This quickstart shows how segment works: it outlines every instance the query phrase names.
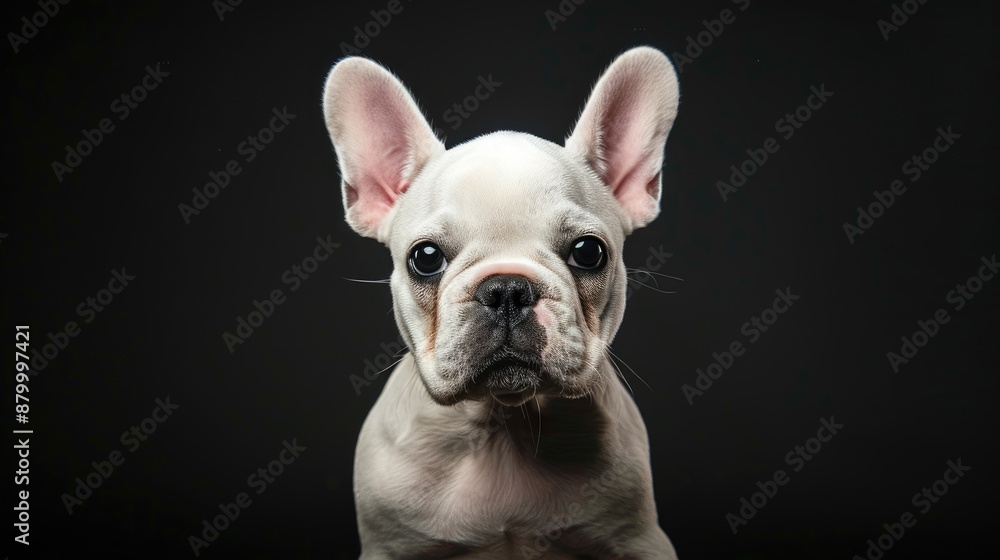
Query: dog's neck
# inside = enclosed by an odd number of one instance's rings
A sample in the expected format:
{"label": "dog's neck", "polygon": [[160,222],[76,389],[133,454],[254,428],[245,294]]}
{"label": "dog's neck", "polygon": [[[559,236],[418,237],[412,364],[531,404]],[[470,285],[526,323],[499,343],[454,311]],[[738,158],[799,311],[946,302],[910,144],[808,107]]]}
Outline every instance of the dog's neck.
{"label": "dog's neck", "polygon": [[[492,400],[466,400],[449,406],[434,404],[424,387],[411,355],[406,355],[394,374],[402,377],[395,382],[405,382],[410,398],[402,399],[400,417],[410,419],[409,426],[402,428],[397,441],[404,442],[412,435],[414,448],[424,444],[449,446],[444,456],[479,456],[522,460],[541,468],[550,468],[557,471],[598,469],[607,462],[607,438],[616,436],[607,429],[617,416],[627,396],[612,365],[606,360],[601,365],[602,383],[593,390],[591,395],[572,399],[553,396],[538,396],[518,407],[506,407]],[[432,441],[416,443],[427,433],[437,433]],[[448,437],[440,437],[441,432],[447,432]]]}

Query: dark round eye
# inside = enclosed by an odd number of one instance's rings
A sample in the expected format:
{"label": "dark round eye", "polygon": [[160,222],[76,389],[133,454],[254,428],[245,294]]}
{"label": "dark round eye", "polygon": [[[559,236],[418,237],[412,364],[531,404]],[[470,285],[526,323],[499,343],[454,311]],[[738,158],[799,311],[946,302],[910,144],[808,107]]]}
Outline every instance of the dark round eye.
{"label": "dark round eye", "polygon": [[440,248],[434,243],[425,241],[420,243],[413,248],[409,258],[410,265],[414,272],[422,276],[433,276],[443,271],[447,264],[447,262]]}
{"label": "dark round eye", "polygon": [[585,236],[576,240],[572,243],[569,257],[567,261],[569,265],[582,269],[589,270],[595,270],[603,266],[606,260],[606,250],[602,242],[597,238],[593,236]]}

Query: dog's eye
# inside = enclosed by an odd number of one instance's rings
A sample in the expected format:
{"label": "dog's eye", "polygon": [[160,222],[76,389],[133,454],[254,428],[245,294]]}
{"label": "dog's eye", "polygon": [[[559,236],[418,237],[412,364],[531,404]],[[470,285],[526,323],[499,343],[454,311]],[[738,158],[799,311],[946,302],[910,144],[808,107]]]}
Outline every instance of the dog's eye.
{"label": "dog's eye", "polygon": [[572,243],[571,250],[567,261],[569,265],[578,268],[588,270],[595,270],[603,266],[606,261],[606,250],[602,242],[597,238],[593,236],[585,236],[576,240]]}
{"label": "dog's eye", "polygon": [[432,276],[441,273],[448,264],[440,248],[435,244],[431,242],[422,242],[413,248],[409,258],[410,265],[414,272],[422,276]]}

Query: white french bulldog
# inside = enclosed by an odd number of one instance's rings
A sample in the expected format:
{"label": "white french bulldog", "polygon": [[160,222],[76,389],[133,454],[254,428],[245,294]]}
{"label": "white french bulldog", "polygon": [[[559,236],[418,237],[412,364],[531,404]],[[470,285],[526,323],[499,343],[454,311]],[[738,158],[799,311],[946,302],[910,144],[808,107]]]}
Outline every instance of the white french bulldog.
{"label": "white french bulldog", "polygon": [[669,58],[653,48],[639,46],[619,56],[598,81],[565,147],[522,133],[501,130],[445,150],[408,91],[394,75],[370,60],[353,56],[336,63],[326,80],[323,113],[339,162],[347,221],[355,231],[389,246],[395,267],[390,280],[396,322],[410,351],[391,374],[361,430],[355,457],[354,487],[363,559],[504,559],[508,558],[675,559],[675,550],[657,522],[646,429],[636,405],[619,380],[606,353],[625,313],[626,272],[622,259],[623,239],[658,216],[664,144],[677,112],[680,90]]}

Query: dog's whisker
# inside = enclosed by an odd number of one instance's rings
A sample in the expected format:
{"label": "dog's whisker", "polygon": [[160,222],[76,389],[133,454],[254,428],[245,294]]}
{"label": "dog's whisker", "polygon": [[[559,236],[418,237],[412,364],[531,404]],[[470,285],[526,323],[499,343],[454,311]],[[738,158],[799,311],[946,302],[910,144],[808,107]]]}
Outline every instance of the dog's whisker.
{"label": "dog's whisker", "polygon": [[635,395],[634,391],[628,381],[623,374],[620,369],[614,361],[615,360],[609,360],[609,361],[616,371],[618,375],[626,385],[633,396]]}
{"label": "dog's whisker", "polygon": [[534,458],[537,458],[538,452],[540,446],[541,432],[541,408],[539,404],[536,399],[537,392],[537,388],[534,388],[531,401],[535,402],[535,406],[538,413],[538,436],[536,440]]}
{"label": "dog's whisker", "polygon": [[638,283],[645,286],[648,285],[641,282],[638,278],[629,276],[630,272],[634,274],[645,274],[653,283],[658,288],[658,283],[654,277],[647,271],[640,269],[626,269],[626,281],[630,280]]}
{"label": "dog's whisker", "polygon": [[652,275],[673,279],[673,280],[684,281],[684,279],[677,277],[661,273],[635,268],[630,268],[626,267],[626,273],[639,273],[654,276]]}
{"label": "dog's whisker", "polygon": [[627,280],[635,282],[644,287],[650,290],[665,294],[673,294],[678,293],[675,291],[668,291],[662,290],[655,286],[644,283],[632,278],[628,278]]}
{"label": "dog's whisker", "polygon": [[380,279],[358,279],[342,277],[343,280],[359,283],[382,284],[389,284],[391,279],[390,278]]}
{"label": "dog's whisker", "polygon": [[594,371],[598,378],[598,387],[596,388],[587,387],[585,391],[586,396],[590,397],[591,404],[593,404],[596,390],[607,387],[609,382],[608,378],[596,366],[590,365],[590,369]]}
{"label": "dog's whisker", "polygon": [[612,351],[609,345],[605,344],[607,352],[612,356],[619,361],[624,365],[641,381],[651,390],[652,388],[640,375],[619,356]]}
{"label": "dog's whisker", "polygon": [[374,374],[376,377],[382,373],[383,373],[401,362],[403,358],[401,356],[400,358],[385,368]]}
{"label": "dog's whisker", "polygon": [[[511,433],[510,432],[508,423],[504,420],[503,424],[508,437],[508,439],[513,449],[518,449],[513,437]],[[492,396],[492,391],[491,394]]]}
{"label": "dog's whisker", "polygon": [[[604,383],[608,385],[614,382],[613,377],[609,377],[603,374],[600,369],[594,366],[590,366],[598,375],[600,380]],[[622,399],[618,399],[618,407],[614,414],[616,415],[620,414],[623,403]],[[590,391],[591,403],[593,403],[595,394],[593,391]],[[628,385],[627,380],[625,385]]]}
{"label": "dog's whisker", "polygon": [[529,417],[527,414],[525,406],[526,403],[522,403],[519,407],[521,410],[523,416],[528,424],[528,431],[532,441],[532,444],[535,444],[535,436],[531,422]]}

